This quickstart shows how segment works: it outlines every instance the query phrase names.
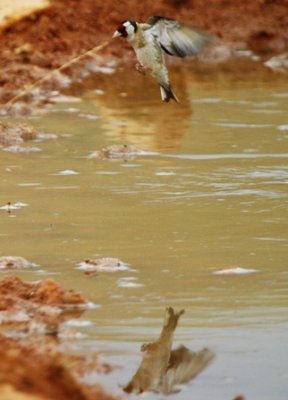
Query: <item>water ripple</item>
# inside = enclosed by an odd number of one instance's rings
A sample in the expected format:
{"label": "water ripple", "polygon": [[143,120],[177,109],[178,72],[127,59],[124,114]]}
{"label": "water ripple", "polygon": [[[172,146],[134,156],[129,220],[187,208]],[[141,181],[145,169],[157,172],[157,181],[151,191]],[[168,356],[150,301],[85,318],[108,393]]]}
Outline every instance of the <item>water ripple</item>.
{"label": "water ripple", "polygon": [[221,159],[219,160],[226,159],[248,159],[271,158],[288,158],[288,153],[233,153],[229,154],[167,154],[163,155],[163,157],[172,158],[192,160],[216,160]]}

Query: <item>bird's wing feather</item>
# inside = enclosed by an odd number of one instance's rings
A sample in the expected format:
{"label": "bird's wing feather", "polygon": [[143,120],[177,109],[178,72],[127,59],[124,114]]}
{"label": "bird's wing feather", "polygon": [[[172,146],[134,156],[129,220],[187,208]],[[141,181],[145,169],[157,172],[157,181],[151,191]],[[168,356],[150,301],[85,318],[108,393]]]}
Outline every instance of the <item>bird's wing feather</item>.
{"label": "bird's wing feather", "polygon": [[196,55],[201,51],[203,47],[212,41],[212,37],[206,33],[199,30],[198,29],[179,22],[175,20],[157,16],[152,16],[145,22],[151,26],[150,28],[151,32],[156,37],[164,51],[169,54],[174,56],[181,57]]}
{"label": "bird's wing feather", "polygon": [[162,380],[163,388],[164,392],[169,393],[172,389],[174,385],[186,383],[192,379],[197,375],[211,363],[215,356],[213,352],[207,349],[196,352],[191,351],[184,346],[180,346],[180,347],[172,351],[171,352],[169,363],[166,373]]}

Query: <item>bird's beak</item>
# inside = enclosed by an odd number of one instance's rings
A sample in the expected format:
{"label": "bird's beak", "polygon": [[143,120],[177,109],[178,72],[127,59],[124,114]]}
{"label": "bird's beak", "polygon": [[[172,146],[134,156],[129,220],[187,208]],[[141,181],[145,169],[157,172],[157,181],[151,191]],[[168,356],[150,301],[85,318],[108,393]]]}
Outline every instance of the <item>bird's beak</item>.
{"label": "bird's beak", "polygon": [[121,35],[121,33],[117,30],[116,30],[113,35],[112,38],[120,37]]}

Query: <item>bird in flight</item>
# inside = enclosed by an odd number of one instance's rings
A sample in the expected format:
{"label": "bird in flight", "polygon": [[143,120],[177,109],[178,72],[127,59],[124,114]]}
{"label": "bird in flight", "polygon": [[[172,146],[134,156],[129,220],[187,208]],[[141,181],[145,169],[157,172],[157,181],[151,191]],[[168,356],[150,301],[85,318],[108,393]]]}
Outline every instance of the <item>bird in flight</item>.
{"label": "bird in flight", "polygon": [[172,56],[181,57],[192,56],[197,54],[208,44],[212,41],[212,37],[208,34],[197,29],[172,19],[159,16],[152,16],[144,23],[139,23],[131,20],[123,21],[117,28],[112,37],[121,37],[126,38],[133,48],[139,63],[135,65],[139,71],[144,73],[149,72],[156,80],[160,86],[161,100],[168,102],[172,99],[177,102],[179,101],[171,87],[167,68],[165,63],[164,52]]}

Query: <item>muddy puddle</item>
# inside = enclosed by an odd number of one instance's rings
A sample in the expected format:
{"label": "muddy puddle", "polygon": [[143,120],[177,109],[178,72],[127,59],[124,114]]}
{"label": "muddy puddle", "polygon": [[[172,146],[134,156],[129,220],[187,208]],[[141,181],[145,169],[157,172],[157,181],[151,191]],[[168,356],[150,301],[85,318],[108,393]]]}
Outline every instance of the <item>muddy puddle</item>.
{"label": "muddy puddle", "polygon": [[[139,365],[141,344],[157,337],[166,305],[186,310],[175,335],[175,345],[183,344],[196,352],[206,346],[216,352],[216,358],[206,371],[172,397],[187,400],[227,399],[241,393],[253,400],[285,400],[288,392],[287,339],[288,276],[287,271],[287,238],[288,122],[287,115],[288,85],[285,75],[273,75],[268,72],[235,73],[208,70],[172,69],[171,79],[181,104],[163,104],[153,83],[128,68],[116,72],[112,69],[87,80],[85,87],[76,85],[65,97],[54,94],[52,103],[31,117],[3,120],[13,122],[25,122],[44,133],[58,135],[50,140],[23,143],[24,147],[35,146],[40,150],[29,154],[2,150],[0,184],[1,256],[15,255],[25,257],[34,267],[12,273],[28,281],[50,277],[84,295],[94,306],[78,320],[70,322],[79,332],[74,344],[79,353],[101,352],[104,359],[120,367],[100,379],[113,393],[122,393],[120,386],[127,384]],[[113,256],[126,266],[118,271],[88,275],[78,266],[82,261]],[[127,144],[141,150],[139,154],[109,158],[88,157],[92,152],[114,145]],[[163,395],[147,394],[148,399],[163,398]],[[86,381],[100,380],[91,373]]]}

